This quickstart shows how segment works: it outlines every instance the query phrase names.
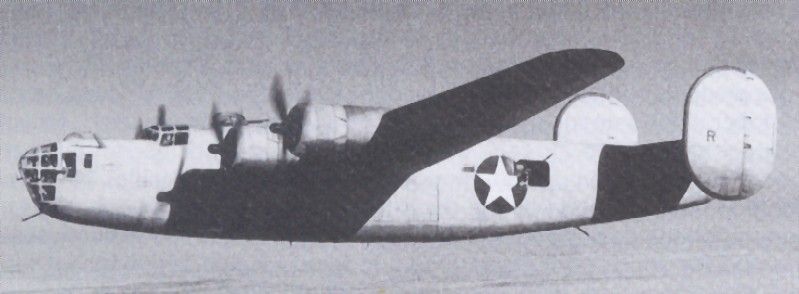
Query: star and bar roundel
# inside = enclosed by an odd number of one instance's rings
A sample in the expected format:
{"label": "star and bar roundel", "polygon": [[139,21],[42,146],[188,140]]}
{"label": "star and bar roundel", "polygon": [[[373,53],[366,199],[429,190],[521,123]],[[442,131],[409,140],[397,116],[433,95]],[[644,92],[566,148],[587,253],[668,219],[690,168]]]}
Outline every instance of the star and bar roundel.
{"label": "star and bar roundel", "polygon": [[527,192],[527,185],[519,180],[515,172],[514,161],[506,156],[490,156],[481,162],[475,171],[474,182],[474,187],[476,195],[480,203],[487,209],[495,213],[502,214],[508,213],[519,207],[524,200]]}

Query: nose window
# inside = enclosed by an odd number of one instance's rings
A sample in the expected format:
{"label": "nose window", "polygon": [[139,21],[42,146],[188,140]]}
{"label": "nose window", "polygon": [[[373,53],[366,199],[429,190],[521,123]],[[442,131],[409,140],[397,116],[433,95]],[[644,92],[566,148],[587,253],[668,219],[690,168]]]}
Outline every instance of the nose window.
{"label": "nose window", "polygon": [[56,154],[47,154],[41,156],[41,166],[44,167],[57,167],[58,159],[58,155]]}
{"label": "nose window", "polygon": [[46,169],[42,169],[40,173],[41,173],[42,182],[47,183],[56,183],[57,176],[60,172],[56,170]]}
{"label": "nose window", "polygon": [[29,179],[30,182],[37,182],[39,181],[39,177],[38,170],[34,168],[27,168],[23,170],[24,177],[27,179]]}
{"label": "nose window", "polygon": [[43,201],[54,201],[56,196],[56,190],[55,186],[49,185],[44,185],[40,188],[43,189],[40,191],[41,197]]}
{"label": "nose window", "polygon": [[[75,176],[75,153],[67,153],[63,155],[64,164],[59,162],[58,146],[56,142],[31,149],[20,158],[19,165],[20,172],[24,179],[30,193],[36,201],[54,201],[56,198],[56,183],[60,174],[64,174],[71,177]],[[63,168],[59,168],[62,164]]]}
{"label": "nose window", "polygon": [[39,157],[34,155],[35,156],[28,156],[26,160],[28,165],[28,166],[32,167],[36,167],[38,162]]}

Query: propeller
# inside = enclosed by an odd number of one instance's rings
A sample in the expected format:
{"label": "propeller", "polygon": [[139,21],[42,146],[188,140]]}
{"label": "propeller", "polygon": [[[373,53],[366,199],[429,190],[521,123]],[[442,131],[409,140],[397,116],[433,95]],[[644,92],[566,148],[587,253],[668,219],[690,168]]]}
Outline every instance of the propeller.
{"label": "propeller", "polygon": [[217,139],[220,144],[223,140],[224,132],[223,128],[223,124],[220,118],[221,113],[219,113],[218,108],[215,102],[211,104],[212,106],[209,125],[214,131]]}
{"label": "propeller", "polygon": [[281,78],[279,75],[275,75],[271,86],[270,93],[270,100],[273,106],[273,110],[277,112],[280,121],[285,121],[288,115],[288,111],[286,102],[285,93],[283,89]]}
{"label": "propeller", "polygon": [[[293,107],[291,112],[288,111],[285,95],[282,87],[282,83],[279,75],[276,75],[273,80],[270,98],[274,109],[281,121],[273,123],[269,126],[270,131],[281,136],[284,142],[283,147],[283,154],[285,155],[288,149],[294,147],[300,139],[301,125],[304,115],[304,108],[299,109]],[[310,92],[306,90],[300,101],[295,105],[310,104]],[[292,115],[296,110],[298,115]]]}
{"label": "propeller", "polygon": [[[223,167],[229,167],[233,162],[237,148],[238,142],[242,127],[252,123],[262,123],[270,121],[269,119],[248,120],[241,113],[223,113],[219,112],[215,103],[212,104],[210,124],[218,140],[219,144],[212,144],[208,146],[208,151],[213,154],[218,154],[222,156],[222,163]],[[275,75],[270,88],[269,98],[273,109],[280,121],[271,124],[268,129],[273,133],[280,135],[283,139],[284,143],[282,147],[282,158],[286,158],[288,149],[293,146],[299,137],[300,127],[290,119],[290,114],[287,106],[285,92],[283,88],[280,75]],[[300,103],[308,103],[310,100],[310,94],[307,90]],[[231,126],[226,135],[224,130],[225,126]]]}

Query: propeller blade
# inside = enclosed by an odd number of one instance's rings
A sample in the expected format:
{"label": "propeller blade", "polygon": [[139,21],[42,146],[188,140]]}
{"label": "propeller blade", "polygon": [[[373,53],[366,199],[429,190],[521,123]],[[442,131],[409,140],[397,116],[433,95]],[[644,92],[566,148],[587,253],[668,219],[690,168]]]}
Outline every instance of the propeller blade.
{"label": "propeller blade", "polygon": [[157,125],[162,126],[166,125],[166,110],[164,105],[162,103],[158,108]]}
{"label": "propeller blade", "polygon": [[215,116],[219,113],[218,108],[215,102],[212,102],[212,104],[210,116],[210,120],[209,124],[212,125],[214,124],[215,120]]}
{"label": "propeller blade", "polygon": [[221,117],[217,107],[216,103],[212,103],[211,113],[210,120],[210,125],[214,132],[219,143],[223,143],[224,135],[223,124],[220,120]]}
{"label": "propeller blade", "polygon": [[232,166],[236,155],[241,129],[246,123],[246,120],[240,119],[235,121],[233,126],[228,132],[224,139],[220,144],[220,154],[222,158],[222,165],[224,168],[228,168]]}
{"label": "propeller blade", "polygon": [[272,103],[274,111],[276,111],[281,120],[282,121],[286,119],[288,113],[285,96],[285,93],[283,89],[281,79],[279,75],[275,75],[273,79],[272,85],[270,91],[270,99]]}
{"label": "propeller blade", "polygon": [[141,118],[139,118],[138,121],[135,134],[134,137],[134,139],[139,139],[143,138],[144,133],[143,128],[143,124]]}

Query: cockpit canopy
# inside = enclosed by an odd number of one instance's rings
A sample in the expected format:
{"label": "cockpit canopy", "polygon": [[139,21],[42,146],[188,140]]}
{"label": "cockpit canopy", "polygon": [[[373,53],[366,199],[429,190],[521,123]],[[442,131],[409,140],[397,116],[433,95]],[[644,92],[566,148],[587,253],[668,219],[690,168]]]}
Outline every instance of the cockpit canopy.
{"label": "cockpit canopy", "polygon": [[189,126],[185,125],[155,125],[144,129],[141,139],[159,142],[160,146],[184,145],[188,144],[189,136]]}

